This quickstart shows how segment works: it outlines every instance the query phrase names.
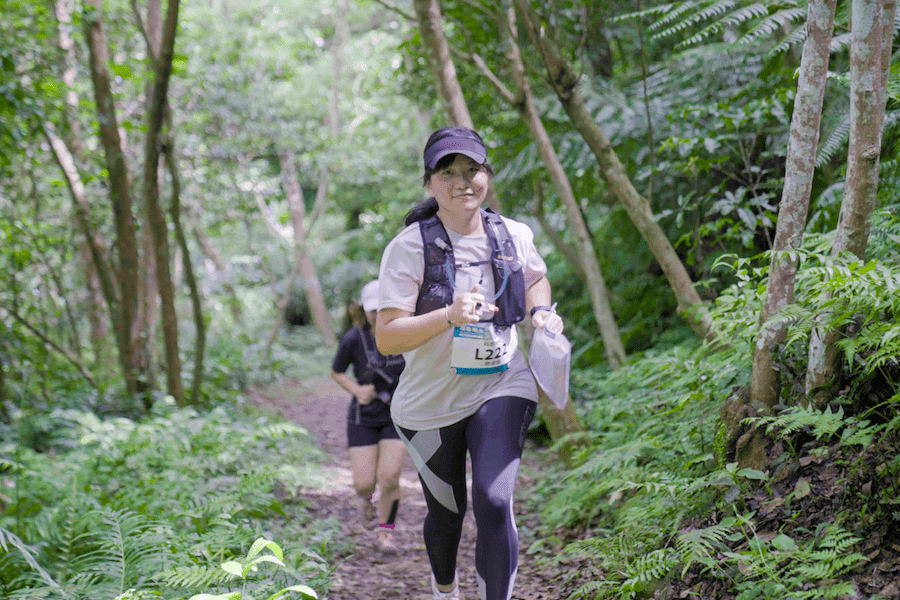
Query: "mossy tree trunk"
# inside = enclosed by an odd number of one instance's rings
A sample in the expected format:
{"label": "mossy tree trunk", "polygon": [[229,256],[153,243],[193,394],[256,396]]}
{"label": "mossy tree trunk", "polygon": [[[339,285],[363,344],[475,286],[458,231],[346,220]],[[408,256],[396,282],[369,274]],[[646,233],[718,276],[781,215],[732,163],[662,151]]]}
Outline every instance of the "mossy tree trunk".
{"label": "mossy tree trunk", "polygon": [[801,245],[807,218],[820,130],[821,117],[835,16],[836,0],[812,0],[808,5],[807,34],[803,49],[789,137],[786,165],[785,183],[780,201],[765,301],[760,316],[760,329],[755,345],[750,393],[750,401],[757,411],[766,412],[778,401],[780,386],[773,354],[786,338],[786,324],[768,322],[778,311],[794,301],[794,283],[798,261],[789,254]]}
{"label": "mossy tree trunk", "polygon": [[[896,4],[892,1],[876,0],[853,0],[851,11],[850,89],[850,133],[845,190],[831,254],[834,259],[847,252],[864,261],[870,228],[871,216],[875,208],[879,176],[882,124],[885,110],[886,86]],[[843,332],[833,327],[813,328],[809,346],[805,389],[813,405],[821,408],[834,397],[840,372],[837,342]],[[830,316],[822,314],[821,321],[827,321]]]}

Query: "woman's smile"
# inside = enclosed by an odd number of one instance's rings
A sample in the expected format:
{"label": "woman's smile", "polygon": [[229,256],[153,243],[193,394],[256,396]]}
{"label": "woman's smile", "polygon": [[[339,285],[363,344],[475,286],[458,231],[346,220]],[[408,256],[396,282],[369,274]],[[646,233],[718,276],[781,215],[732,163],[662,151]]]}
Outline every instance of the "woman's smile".
{"label": "woman's smile", "polygon": [[484,167],[467,156],[458,153],[451,164],[433,174],[425,188],[429,194],[435,198],[439,207],[439,213],[446,224],[455,229],[457,218],[467,222],[480,208],[485,199],[489,183],[489,176]]}

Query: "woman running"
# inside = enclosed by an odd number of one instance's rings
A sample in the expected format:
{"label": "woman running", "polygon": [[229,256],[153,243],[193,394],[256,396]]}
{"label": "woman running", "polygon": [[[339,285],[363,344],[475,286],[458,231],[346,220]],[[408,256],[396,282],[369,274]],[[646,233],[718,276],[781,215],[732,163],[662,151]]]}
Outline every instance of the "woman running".
{"label": "woman running", "polygon": [[391,408],[392,417],[419,474],[428,509],[423,528],[430,563],[433,599],[459,599],[456,559],[467,503],[465,453],[471,454],[473,480],[472,499],[477,528],[476,553],[477,581],[481,600],[508,600],[511,596],[518,564],[518,537],[512,509],[512,497],[527,428],[534,415],[538,396],[534,379],[518,347],[515,324],[529,314],[534,326],[562,332],[562,320],[550,310],[551,292],[545,265],[534,246],[532,230],[526,225],[482,209],[492,172],[480,135],[466,128],[445,128],[431,134],[424,151],[424,183],[430,198],[413,209],[405,220],[407,227],[389,243],[383,255],[380,271],[380,309],[377,317],[376,338],[381,352],[403,354],[406,362]]}
{"label": "woman running", "polygon": [[[390,553],[397,552],[392,535],[400,497],[399,480],[406,451],[392,423],[389,406],[404,366],[403,356],[383,356],[378,352],[372,332],[378,306],[378,280],[367,283],[361,292],[361,305],[354,302],[349,309],[354,326],[341,340],[332,367],[332,378],[344,389],[354,396],[348,410],[347,432],[349,452],[354,487],[359,498],[362,524],[367,528],[374,526],[376,519],[380,519],[377,542],[380,550]],[[377,483],[381,487],[377,511],[371,500]],[[345,373],[352,364],[355,382]]]}

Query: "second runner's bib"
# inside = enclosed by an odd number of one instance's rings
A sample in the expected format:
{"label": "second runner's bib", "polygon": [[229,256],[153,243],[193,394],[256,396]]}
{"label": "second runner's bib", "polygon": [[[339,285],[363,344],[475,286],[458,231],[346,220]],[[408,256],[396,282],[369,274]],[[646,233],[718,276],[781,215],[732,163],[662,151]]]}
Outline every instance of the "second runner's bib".
{"label": "second runner's bib", "polygon": [[462,375],[478,375],[498,373],[506,371],[516,348],[510,346],[509,336],[497,333],[492,323],[477,323],[454,328],[451,362],[451,372]]}

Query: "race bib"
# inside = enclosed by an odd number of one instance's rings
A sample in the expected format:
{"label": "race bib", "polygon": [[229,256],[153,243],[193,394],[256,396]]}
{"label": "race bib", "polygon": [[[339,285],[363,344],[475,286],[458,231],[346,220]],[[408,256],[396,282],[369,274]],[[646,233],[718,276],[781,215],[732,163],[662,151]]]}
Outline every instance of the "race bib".
{"label": "race bib", "polygon": [[503,336],[497,333],[492,324],[470,324],[465,326],[455,328],[452,348],[451,365],[451,372],[462,375],[477,375],[499,373],[507,370],[515,348],[510,348],[508,340]]}

